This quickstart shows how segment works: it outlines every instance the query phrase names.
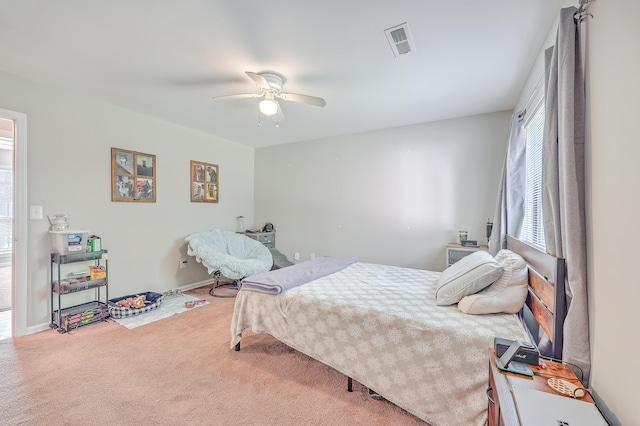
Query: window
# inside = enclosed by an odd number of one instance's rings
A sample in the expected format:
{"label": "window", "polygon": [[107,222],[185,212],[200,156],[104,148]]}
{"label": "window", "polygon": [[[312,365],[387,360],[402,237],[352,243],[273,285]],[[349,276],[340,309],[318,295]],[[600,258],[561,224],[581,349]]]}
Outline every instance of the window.
{"label": "window", "polygon": [[542,153],[545,113],[544,102],[540,102],[524,125],[526,137],[526,183],[525,206],[525,214],[520,239],[540,248],[545,250],[545,244],[543,224],[542,197]]}

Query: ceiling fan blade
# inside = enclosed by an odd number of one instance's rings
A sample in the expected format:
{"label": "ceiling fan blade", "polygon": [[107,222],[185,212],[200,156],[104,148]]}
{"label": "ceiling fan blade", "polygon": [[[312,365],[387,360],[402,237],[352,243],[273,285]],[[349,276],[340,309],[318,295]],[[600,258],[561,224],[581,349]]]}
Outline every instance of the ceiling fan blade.
{"label": "ceiling fan blade", "polygon": [[272,120],[277,123],[282,122],[284,119],[285,118],[282,110],[280,104],[276,101],[275,101],[278,107],[278,108],[275,114],[271,116]]}
{"label": "ceiling fan blade", "polygon": [[252,72],[246,71],[245,73],[260,87],[264,89],[269,90],[270,86],[268,82],[262,75]]}
{"label": "ceiling fan blade", "polygon": [[281,98],[288,101],[303,103],[316,106],[323,107],[327,104],[323,98],[306,95],[291,93],[282,93],[278,96]]}
{"label": "ceiling fan blade", "polygon": [[247,93],[243,94],[235,94],[216,96],[212,97],[212,99],[219,99],[223,98],[230,99],[254,98],[262,96],[261,94],[250,93]]}

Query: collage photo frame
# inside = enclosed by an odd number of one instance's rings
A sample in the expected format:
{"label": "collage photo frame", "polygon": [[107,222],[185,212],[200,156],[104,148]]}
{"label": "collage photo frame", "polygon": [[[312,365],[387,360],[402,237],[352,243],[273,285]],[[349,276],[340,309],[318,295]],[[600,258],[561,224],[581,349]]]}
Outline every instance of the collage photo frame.
{"label": "collage photo frame", "polygon": [[191,187],[190,191],[191,195],[191,202],[219,203],[219,166],[215,164],[191,160],[190,163]]}
{"label": "collage photo frame", "polygon": [[156,156],[151,154],[111,147],[112,194],[112,201],[117,202],[156,202],[157,183],[156,180]]}

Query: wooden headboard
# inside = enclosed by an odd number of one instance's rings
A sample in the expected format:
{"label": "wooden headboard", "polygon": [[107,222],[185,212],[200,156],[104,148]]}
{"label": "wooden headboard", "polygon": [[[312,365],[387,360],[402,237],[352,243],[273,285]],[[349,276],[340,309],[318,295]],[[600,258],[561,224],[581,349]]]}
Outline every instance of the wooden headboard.
{"label": "wooden headboard", "polygon": [[511,236],[507,236],[507,248],[523,257],[529,267],[529,285],[527,299],[525,305],[520,313],[520,317],[534,342],[539,345],[541,335],[540,330],[544,331],[551,343],[551,352],[545,354],[557,359],[562,359],[563,337],[563,326],[566,313],[565,278],[566,265],[564,259],[551,256],[530,245]]}

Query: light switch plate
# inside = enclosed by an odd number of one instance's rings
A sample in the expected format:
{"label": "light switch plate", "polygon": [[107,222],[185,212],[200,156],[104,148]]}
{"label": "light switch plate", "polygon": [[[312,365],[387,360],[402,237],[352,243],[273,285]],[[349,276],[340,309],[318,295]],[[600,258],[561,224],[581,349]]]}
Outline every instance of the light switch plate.
{"label": "light switch plate", "polygon": [[39,220],[43,219],[43,207],[41,206],[30,206],[30,219],[36,220],[41,219]]}

